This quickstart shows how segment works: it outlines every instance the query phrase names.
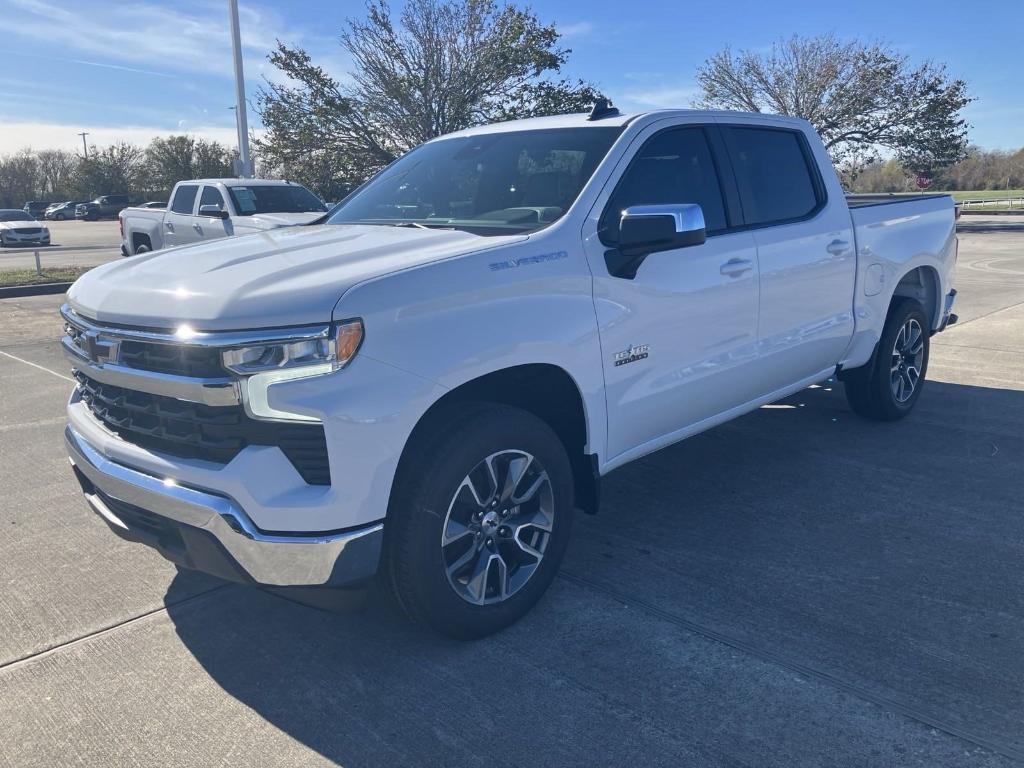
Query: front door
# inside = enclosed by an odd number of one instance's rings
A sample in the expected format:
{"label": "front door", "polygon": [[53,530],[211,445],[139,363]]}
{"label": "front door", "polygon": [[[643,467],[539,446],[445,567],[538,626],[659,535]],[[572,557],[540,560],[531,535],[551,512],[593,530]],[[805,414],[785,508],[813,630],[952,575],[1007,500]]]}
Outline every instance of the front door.
{"label": "front door", "polygon": [[[696,124],[664,128],[653,127],[636,140],[643,143],[599,200],[585,226],[584,241],[594,277],[594,295],[603,357],[608,411],[608,459],[614,462],[634,457],[680,437],[685,430],[758,396],[751,370],[757,354],[758,268],[756,246],[751,232],[731,231],[722,186],[711,149],[711,129]],[[696,203],[702,207],[708,234],[705,244],[649,254],[632,279],[612,276],[605,265],[605,252],[614,247],[618,216],[623,209],[635,205]]]}

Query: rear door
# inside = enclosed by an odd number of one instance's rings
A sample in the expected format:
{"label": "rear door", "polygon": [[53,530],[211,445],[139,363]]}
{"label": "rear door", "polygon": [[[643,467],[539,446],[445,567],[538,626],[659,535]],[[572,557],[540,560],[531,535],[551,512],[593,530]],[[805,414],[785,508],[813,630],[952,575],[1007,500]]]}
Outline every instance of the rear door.
{"label": "rear door", "polygon": [[829,199],[828,191],[839,185],[828,185],[819,170],[819,162],[831,163],[822,147],[823,158],[816,158],[805,134],[797,128],[769,126],[737,120],[724,122],[721,127],[736,181],[746,229],[755,237],[760,271],[760,305],[758,323],[759,376],[765,395],[804,380],[836,366],[854,333],[853,294],[856,278],[856,257],[852,225],[845,199]]}
{"label": "rear door", "polygon": [[164,215],[163,236],[165,247],[171,247],[185,244],[198,240],[198,235],[192,226],[193,218],[198,202],[199,185],[193,184],[179,184],[175,190],[172,198]]}
{"label": "rear door", "polygon": [[[680,432],[749,400],[757,387],[749,369],[756,356],[757,306],[757,258],[752,233],[735,230],[722,172],[713,148],[720,144],[713,125],[661,123],[649,127],[633,142],[637,149],[624,159],[584,226],[584,244],[594,277],[594,296],[602,350],[608,410],[608,444],[610,461],[623,461],[681,436]],[[699,203],[703,211],[708,235],[704,244],[649,254],[631,279],[610,274],[604,256],[613,247],[620,211],[632,205]]]}

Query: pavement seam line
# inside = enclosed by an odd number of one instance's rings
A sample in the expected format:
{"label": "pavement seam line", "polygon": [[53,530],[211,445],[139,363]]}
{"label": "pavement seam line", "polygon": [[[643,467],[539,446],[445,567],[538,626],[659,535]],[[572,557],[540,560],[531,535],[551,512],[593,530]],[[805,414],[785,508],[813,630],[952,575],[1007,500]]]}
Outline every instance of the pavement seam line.
{"label": "pavement seam line", "polygon": [[982,320],[1004,311],[1024,305],[1024,300],[1016,303],[997,309],[980,316],[963,321],[947,327],[946,331],[954,331],[976,321]]}
{"label": "pavement seam line", "polygon": [[4,356],[13,360],[27,365],[49,374],[65,380],[71,383],[77,383],[72,377],[61,374],[38,364],[11,354],[0,349],[0,355]]}
{"label": "pavement seam line", "polygon": [[924,725],[1011,759],[1024,761],[1024,750],[1010,744],[980,736],[919,711],[914,708],[845,680],[831,673],[811,667],[704,626],[633,596],[624,594],[612,588],[563,570],[557,575],[570,582],[604,594],[627,606],[638,608],[654,616],[698,635],[769,663],[782,667],[805,677],[821,681],[850,695],[901,715]]}
{"label": "pavement seam line", "polygon": [[179,607],[206,597],[232,586],[232,584],[223,584],[172,603],[164,605],[101,628],[61,643],[0,664],[0,674],[19,667],[38,659],[61,651],[106,634],[114,632],[121,628],[144,620],[162,612],[166,613],[170,607]]}

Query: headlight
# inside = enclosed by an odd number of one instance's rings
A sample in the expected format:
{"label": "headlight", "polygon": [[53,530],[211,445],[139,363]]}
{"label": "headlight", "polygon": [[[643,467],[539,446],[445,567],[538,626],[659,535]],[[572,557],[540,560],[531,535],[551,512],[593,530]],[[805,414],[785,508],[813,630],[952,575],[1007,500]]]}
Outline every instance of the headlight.
{"label": "headlight", "polygon": [[280,382],[330,373],[346,366],[356,354],[363,338],[363,326],[361,320],[356,319],[332,325],[323,336],[275,341],[222,350],[222,359],[224,367],[244,377],[240,383],[244,403],[249,414],[256,418],[316,422],[316,418],[307,415],[277,410],[268,405],[268,391],[270,386]]}

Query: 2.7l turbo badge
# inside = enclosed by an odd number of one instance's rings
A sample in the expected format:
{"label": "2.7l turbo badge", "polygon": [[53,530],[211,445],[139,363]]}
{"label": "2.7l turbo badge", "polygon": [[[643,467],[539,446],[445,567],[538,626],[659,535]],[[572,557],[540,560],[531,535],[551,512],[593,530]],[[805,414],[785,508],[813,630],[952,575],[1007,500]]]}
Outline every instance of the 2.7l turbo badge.
{"label": "2.7l turbo badge", "polygon": [[638,361],[648,357],[649,345],[646,344],[642,345],[631,345],[625,350],[614,354],[614,366],[619,366]]}

